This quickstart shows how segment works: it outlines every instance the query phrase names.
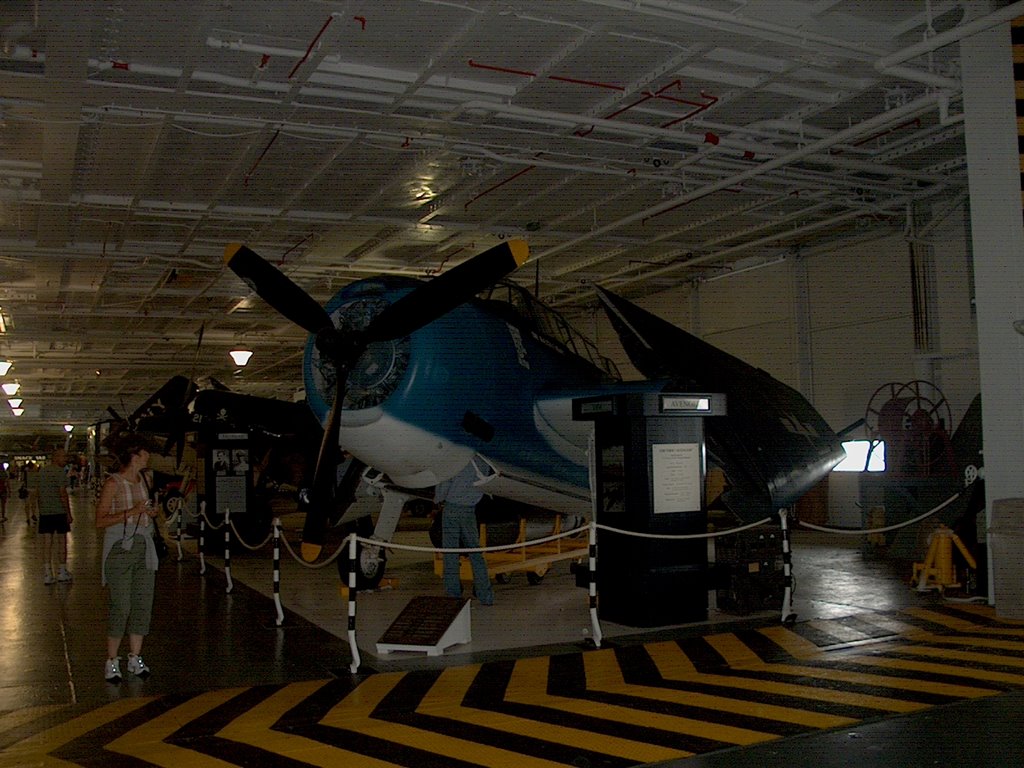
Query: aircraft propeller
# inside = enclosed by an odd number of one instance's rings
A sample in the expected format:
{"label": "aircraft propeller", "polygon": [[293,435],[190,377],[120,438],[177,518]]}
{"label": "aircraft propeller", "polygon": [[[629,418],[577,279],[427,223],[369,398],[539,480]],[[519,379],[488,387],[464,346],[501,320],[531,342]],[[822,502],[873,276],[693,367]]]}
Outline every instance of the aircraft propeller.
{"label": "aircraft propeller", "polygon": [[318,350],[335,364],[336,386],[323,436],[308,500],[301,548],[303,559],[312,562],[319,556],[324,540],[328,518],[327,502],[337,481],[340,417],[349,373],[370,344],[402,338],[446,314],[524,263],[529,255],[526,241],[510,240],[493,247],[418,286],[376,315],[364,329],[343,333],[337,329],[327,311],[279,270],[245,245],[232,243],[226,247],[224,257],[226,265],[248,284],[254,292],[282,315],[314,336]]}

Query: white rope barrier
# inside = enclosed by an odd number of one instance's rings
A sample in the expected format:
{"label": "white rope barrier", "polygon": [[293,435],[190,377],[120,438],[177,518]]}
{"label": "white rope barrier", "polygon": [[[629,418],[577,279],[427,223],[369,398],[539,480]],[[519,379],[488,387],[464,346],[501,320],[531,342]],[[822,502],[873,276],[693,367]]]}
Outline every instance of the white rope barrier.
{"label": "white rope barrier", "polygon": [[801,526],[818,531],[846,535],[865,535],[888,532],[910,526],[935,514],[953,502],[960,496],[959,491],[929,511],[905,522],[884,527],[869,529],[852,529],[836,528],[821,526],[803,521],[797,521]]}
{"label": "white rope barrier", "polygon": [[[207,524],[214,530],[225,526],[225,571],[228,582],[227,593],[232,587],[230,568],[230,531],[234,531],[241,544],[251,551],[258,551],[273,539],[273,593],[277,614],[276,624],[280,627],[285,619],[280,597],[280,542],[296,562],[312,571],[325,568],[335,561],[347,547],[349,557],[348,582],[348,613],[347,636],[352,656],[351,671],[356,673],[361,663],[356,634],[357,546],[361,543],[386,549],[435,554],[467,554],[521,550],[579,535],[586,531],[588,535],[589,582],[588,599],[593,641],[596,647],[601,647],[603,636],[597,609],[597,530],[641,538],[675,540],[712,539],[736,534],[771,522],[771,516],[742,526],[719,531],[689,534],[654,534],[623,529],[592,522],[570,530],[527,541],[473,548],[450,548],[402,544],[349,534],[330,557],[318,563],[309,563],[295,552],[283,531],[279,517],[274,519],[269,537],[258,546],[250,546],[241,539],[230,517],[230,510],[225,510],[224,522],[215,526],[207,519],[204,502],[200,508],[200,530],[199,547],[202,573],[206,572],[203,557],[203,535]],[[959,497],[958,492],[928,512],[902,523],[881,528],[858,530],[830,528],[799,521],[800,525],[817,531],[855,535],[886,532],[912,525],[940,511]],[[780,510],[780,522],[783,534],[784,577],[787,583],[783,609],[783,623],[791,619],[792,579],[786,510]]]}
{"label": "white rope barrier", "polygon": [[742,526],[724,530],[704,533],[686,534],[653,534],[616,528],[598,523],[596,527],[610,532],[643,538],[673,540],[702,539],[710,539],[734,534],[771,522],[771,517],[766,517],[755,522]]}
{"label": "white rope barrier", "polygon": [[233,519],[230,522],[231,528],[238,543],[248,550],[254,552],[260,550],[270,542],[274,535],[272,528],[266,538],[258,545],[252,546],[246,543],[243,538],[239,533]]}
{"label": "white rope barrier", "polygon": [[[297,563],[304,567],[313,570],[319,570],[333,563],[339,556],[345,546],[345,540],[340,547],[327,559],[319,563],[310,563],[305,560],[292,549],[291,545],[286,536],[281,537],[287,551]],[[380,542],[375,543],[380,544]]]}

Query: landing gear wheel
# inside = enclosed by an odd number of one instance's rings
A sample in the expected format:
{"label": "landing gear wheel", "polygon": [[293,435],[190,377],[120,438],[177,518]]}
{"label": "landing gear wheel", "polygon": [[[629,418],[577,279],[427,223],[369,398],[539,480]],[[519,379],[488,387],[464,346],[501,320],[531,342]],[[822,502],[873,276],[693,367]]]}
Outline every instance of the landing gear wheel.
{"label": "landing gear wheel", "polygon": [[[382,581],[386,567],[386,553],[383,548],[376,545],[367,545],[360,541],[357,545],[356,558],[356,589],[360,591],[369,591],[377,588]],[[347,585],[349,576],[349,557],[339,557],[337,561],[339,574],[342,584]]]}
{"label": "landing gear wheel", "polygon": [[968,465],[964,470],[964,483],[965,487],[972,485],[980,476],[978,468],[973,465]]}
{"label": "landing gear wheel", "polygon": [[162,501],[164,514],[167,520],[171,519],[173,515],[181,511],[184,507],[184,496],[179,490],[170,490],[164,496]]}

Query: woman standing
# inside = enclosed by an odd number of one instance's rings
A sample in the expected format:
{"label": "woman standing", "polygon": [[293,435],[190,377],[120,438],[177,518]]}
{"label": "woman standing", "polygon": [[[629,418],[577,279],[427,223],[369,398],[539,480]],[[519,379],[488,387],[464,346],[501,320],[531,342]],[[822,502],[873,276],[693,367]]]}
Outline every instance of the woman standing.
{"label": "woman standing", "polygon": [[102,583],[109,587],[109,611],[106,661],[103,675],[108,682],[116,683],[122,680],[118,651],[125,632],[129,637],[128,672],[142,678],[149,677],[150,671],[141,656],[143,639],[149,632],[155,583],[155,575],[159,562],[153,539],[155,513],[144,474],[149,458],[149,441],[139,435],[130,435],[121,441],[114,452],[119,468],[103,485],[96,509],[96,526],[105,530],[102,555]]}

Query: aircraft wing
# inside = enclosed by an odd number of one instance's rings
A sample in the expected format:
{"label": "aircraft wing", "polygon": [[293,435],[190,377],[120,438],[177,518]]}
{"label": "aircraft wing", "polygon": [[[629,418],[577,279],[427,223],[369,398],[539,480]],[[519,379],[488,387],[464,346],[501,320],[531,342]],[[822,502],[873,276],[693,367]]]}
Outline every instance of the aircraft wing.
{"label": "aircraft wing", "polygon": [[672,388],[681,391],[705,391],[726,393],[728,415],[705,419],[706,444],[712,459],[724,471],[729,488],[721,500],[742,521],[753,521],[775,514],[779,508],[789,507],[823,478],[846,456],[838,436],[800,393],[758,369],[602,288],[598,288],[600,299],[632,363],[644,375],[653,379],[668,379]]}
{"label": "aircraft wing", "polygon": [[318,441],[323,430],[305,402],[292,402],[237,393],[228,390],[210,389],[197,392],[190,408],[195,420],[200,424],[215,425],[222,429],[243,429],[257,428],[274,435],[291,435],[298,434],[309,436],[311,440]]}

